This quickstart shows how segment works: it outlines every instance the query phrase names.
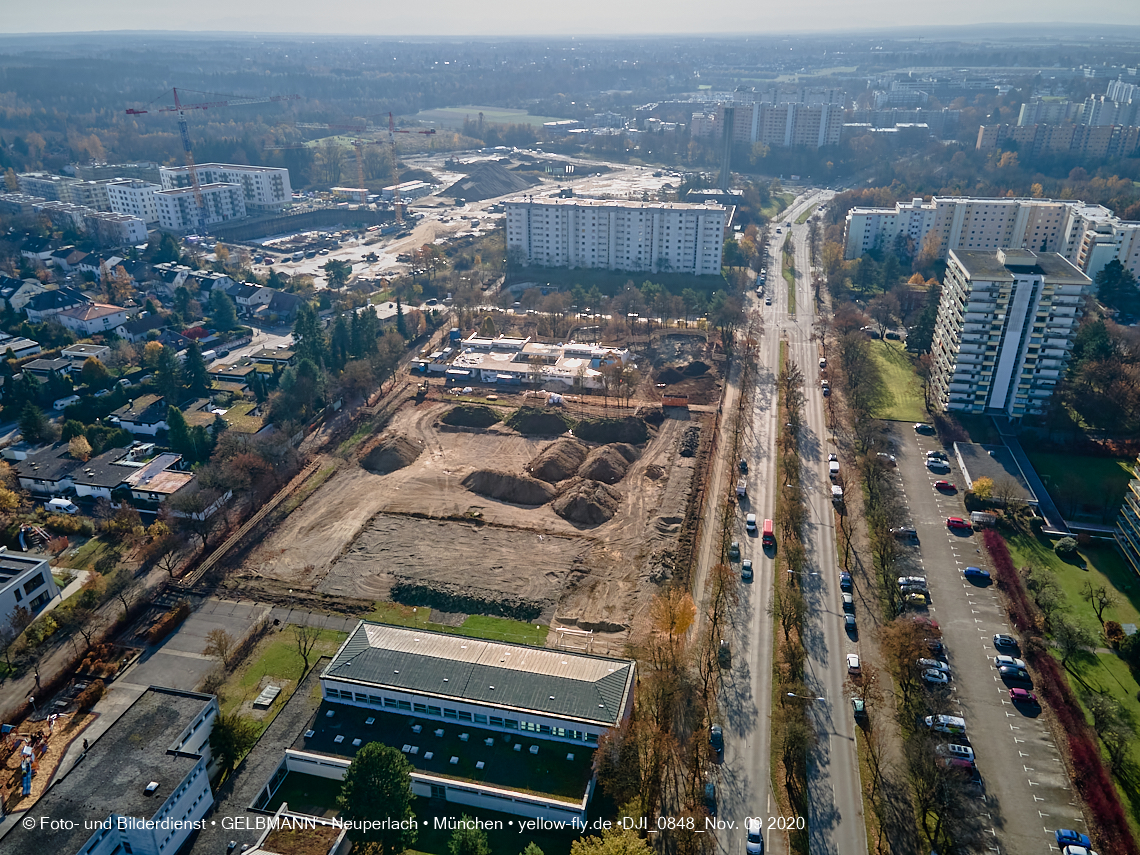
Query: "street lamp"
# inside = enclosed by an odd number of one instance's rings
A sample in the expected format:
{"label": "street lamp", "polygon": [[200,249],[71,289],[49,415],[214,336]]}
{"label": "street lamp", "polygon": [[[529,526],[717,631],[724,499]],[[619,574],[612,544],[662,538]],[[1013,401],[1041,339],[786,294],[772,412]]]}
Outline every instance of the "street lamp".
{"label": "street lamp", "polygon": [[787,697],[792,698],[797,698],[810,701],[822,701],[826,699],[823,697],[817,697],[803,696],[790,692],[786,693]]}

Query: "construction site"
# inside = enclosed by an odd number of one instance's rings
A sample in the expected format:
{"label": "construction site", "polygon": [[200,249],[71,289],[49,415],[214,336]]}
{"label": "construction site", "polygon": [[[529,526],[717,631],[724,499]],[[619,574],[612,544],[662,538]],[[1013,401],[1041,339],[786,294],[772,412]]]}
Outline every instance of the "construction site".
{"label": "construction site", "polygon": [[223,584],[244,598],[281,599],[285,593],[320,598],[327,608],[365,613],[381,600],[430,609],[432,622],[452,624],[471,614],[492,615],[576,631],[596,650],[621,650],[660,584],[687,568],[697,498],[720,387],[723,357],[712,353],[704,335],[662,335],[630,346],[647,369],[628,407],[594,396],[549,396],[519,388],[449,390],[444,382],[424,382],[417,396],[406,395],[340,462],[336,471],[242,560]]}

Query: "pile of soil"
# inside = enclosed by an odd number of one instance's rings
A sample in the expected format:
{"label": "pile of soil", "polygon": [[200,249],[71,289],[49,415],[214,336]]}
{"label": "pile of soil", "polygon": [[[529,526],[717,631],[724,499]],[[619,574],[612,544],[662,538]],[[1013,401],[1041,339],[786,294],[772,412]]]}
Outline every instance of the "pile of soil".
{"label": "pile of soil", "polygon": [[[638,458],[637,449],[624,443],[617,443],[617,445],[597,447],[589,455],[578,473],[583,478],[604,483],[616,483],[625,477],[630,464]],[[626,449],[632,454],[632,458],[627,456]]]}
{"label": "pile of soil", "polygon": [[494,197],[520,192],[540,182],[537,178],[508,170],[497,163],[484,163],[473,168],[469,174],[449,187],[442,195],[473,201],[479,201]]}
{"label": "pile of soil", "polygon": [[690,377],[696,377],[701,376],[707,373],[710,366],[703,362],[698,360],[694,360],[687,365],[683,370],[683,374]]}
{"label": "pile of soil", "polygon": [[664,421],[665,415],[662,407],[659,406],[655,407],[643,407],[638,409],[636,413],[636,417],[644,421],[649,425],[654,426],[660,426]]}
{"label": "pile of soil", "polygon": [[610,520],[620,507],[621,495],[616,489],[596,481],[582,479],[576,481],[555,500],[552,507],[558,515],[571,522],[583,525],[599,525]]}
{"label": "pile of soil", "polygon": [[479,428],[487,428],[501,420],[501,415],[495,410],[490,407],[479,404],[462,404],[454,407],[442,416],[440,421],[446,425]]}
{"label": "pile of soil", "polygon": [[606,443],[618,442],[639,445],[649,441],[649,432],[646,423],[641,419],[631,416],[623,418],[586,419],[579,422],[575,428],[575,434],[587,442]]}
{"label": "pile of soil", "polygon": [[685,375],[674,367],[669,366],[663,369],[658,372],[655,379],[656,383],[663,383],[671,385],[682,381]]}
{"label": "pile of soil", "polygon": [[680,454],[684,457],[691,457],[695,456],[699,448],[700,434],[700,428],[696,425],[690,425],[685,430],[682,436],[680,444]]}
{"label": "pile of soil", "polygon": [[554,487],[547,483],[526,475],[519,475],[493,470],[476,470],[465,477],[461,483],[467,489],[477,494],[514,504],[536,506],[549,502],[556,494]]}
{"label": "pile of soil", "polygon": [[506,425],[524,435],[534,435],[557,436],[564,433],[573,426],[573,422],[566,417],[563,413],[553,410],[530,407],[524,407],[517,410],[504,421]]}
{"label": "pile of soil", "polygon": [[531,475],[546,482],[556,483],[572,477],[577,473],[579,468],[586,459],[589,450],[585,444],[574,438],[566,437],[557,440],[544,448],[526,468]]}
{"label": "pile of soil", "polygon": [[391,473],[403,468],[415,461],[423,449],[404,436],[388,437],[362,456],[360,463],[364,468],[376,474],[382,475]]}

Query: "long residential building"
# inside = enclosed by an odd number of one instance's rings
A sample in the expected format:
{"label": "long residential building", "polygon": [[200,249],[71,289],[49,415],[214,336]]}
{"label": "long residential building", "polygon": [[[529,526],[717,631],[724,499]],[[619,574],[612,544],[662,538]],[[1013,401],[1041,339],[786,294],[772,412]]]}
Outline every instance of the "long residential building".
{"label": "long residential building", "polygon": [[1132,467],[1133,478],[1129,483],[1116,525],[1116,537],[1117,545],[1135,573],[1140,576],[1140,457]]}
{"label": "long residential building", "polygon": [[163,188],[159,185],[135,179],[115,179],[106,184],[111,211],[128,214],[139,218],[149,226],[158,225],[159,217],[155,193]]}
{"label": "long residential building", "polygon": [[1110,261],[1117,258],[1129,271],[1140,275],[1140,223],[1121,221],[1107,208],[1078,201],[1018,198],[935,197],[928,203],[919,198],[895,204],[894,208],[853,208],[846,216],[845,257],[852,260],[878,247],[891,248],[897,240],[907,240],[916,252],[925,248],[945,260],[951,251],[995,251],[1001,249],[1027,249],[1037,252],[1058,253],[1092,278]]}
{"label": "long residential building", "polygon": [[653,272],[678,272],[699,275],[718,275],[721,269],[724,233],[728,209],[716,203],[697,204],[594,200],[573,198],[536,198],[527,196],[506,201],[507,250],[518,254],[523,263],[552,267],[589,268]]}
{"label": "long residential building", "polygon": [[[199,184],[236,184],[241,188],[245,211],[267,212],[280,210],[293,199],[288,170],[284,168],[214,163],[206,163],[195,166]],[[176,167],[160,167],[161,186],[166,190],[192,187],[188,166]]]}
{"label": "long residential building", "polygon": [[775,147],[803,147],[814,148],[839,144],[844,118],[844,107],[842,103],[767,102],[744,103],[736,102],[731,104],[718,104],[714,112],[693,114],[690,134],[695,137],[720,138],[727,130],[735,144],[763,143]]}
{"label": "long residential building", "polygon": [[1057,253],[1014,249],[991,251],[951,250],[940,302],[932,348],[934,367],[931,381],[939,406],[946,411],[1003,415],[1012,419],[1044,413],[1047,402],[1064,373],[1082,310],[1082,305],[1091,288],[1091,279]]}
{"label": "long residential building", "polygon": [[[198,228],[198,207],[193,187],[158,190],[154,195],[158,212],[159,224],[162,229],[178,232],[189,232]],[[218,223],[243,218],[247,216],[242,187],[236,184],[228,183],[201,184],[199,190],[205,210],[203,225],[208,226]]]}

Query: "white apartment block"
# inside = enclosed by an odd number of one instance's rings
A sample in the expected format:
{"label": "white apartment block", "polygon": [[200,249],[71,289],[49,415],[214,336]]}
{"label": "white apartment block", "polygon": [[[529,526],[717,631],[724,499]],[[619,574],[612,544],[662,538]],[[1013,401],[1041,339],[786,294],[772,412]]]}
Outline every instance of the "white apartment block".
{"label": "white apartment block", "polygon": [[0,621],[9,621],[18,607],[26,608],[34,617],[46,605],[59,596],[60,591],[54,580],[49,563],[46,559],[10,553],[0,545]]}
{"label": "white apartment block", "polygon": [[17,175],[20,192],[50,201],[57,201],[80,205],[99,211],[111,211],[105,181],[85,181],[70,177],[44,173],[24,173]]}
{"label": "white apartment block", "polygon": [[111,211],[136,216],[148,225],[157,225],[159,221],[157,202],[154,194],[162,189],[161,185],[135,179],[115,179],[108,182],[106,186]]}
{"label": "white apartment block", "polygon": [[853,208],[846,217],[845,257],[852,260],[877,247],[890,248],[899,235],[913,240],[915,253],[921,250],[928,240],[937,241],[937,257],[946,259],[951,251],[991,251],[1010,248],[1060,254],[1092,278],[1112,259],[1117,257],[1127,269],[1140,276],[1140,239],[1135,236],[1140,224],[1119,221],[1107,207],[1075,201],[1016,198],[935,197],[928,203],[917,197],[909,203],[899,202],[892,208]]}
{"label": "white apartment block", "polygon": [[779,103],[736,103],[720,104],[713,113],[692,113],[690,133],[694,138],[720,138],[726,126],[725,109],[731,107],[734,112],[730,130],[734,144],[749,144],[760,142],[773,147],[801,146],[813,148],[839,144],[844,120],[844,107],[842,103],[783,102]]}
{"label": "white apartment block", "polygon": [[[244,206],[246,210],[262,212],[279,210],[292,201],[292,192],[288,170],[283,168],[212,163],[205,163],[196,167],[199,184],[236,184],[240,186],[244,197]],[[160,167],[162,189],[169,190],[192,186],[188,167]]]}
{"label": "white apartment block", "polygon": [[700,275],[720,274],[727,209],[715,203],[699,204],[640,202],[578,199],[520,197],[506,202],[507,250],[519,252],[524,263],[552,267],[591,268],[653,272],[679,272]]}
{"label": "white apartment block", "polygon": [[145,243],[147,239],[147,226],[141,218],[133,215],[122,213],[96,211],[85,215],[84,222],[87,232],[92,235],[101,246],[124,246]]}
{"label": "white apartment block", "polygon": [[1091,279],[1058,254],[1014,248],[991,251],[950,250],[932,347],[934,370],[931,383],[940,406],[945,411],[1000,414],[1012,418],[1042,414],[1065,369]]}
{"label": "white apartment block", "polygon": [[[198,228],[198,209],[194,191],[191,186],[175,189],[166,189],[155,192],[160,228],[176,232],[190,232]],[[204,226],[246,217],[247,214],[241,185],[212,183],[200,185],[200,191],[205,209]]]}

